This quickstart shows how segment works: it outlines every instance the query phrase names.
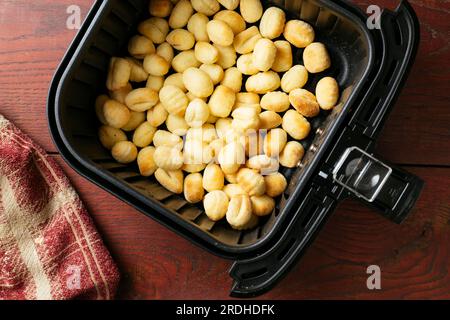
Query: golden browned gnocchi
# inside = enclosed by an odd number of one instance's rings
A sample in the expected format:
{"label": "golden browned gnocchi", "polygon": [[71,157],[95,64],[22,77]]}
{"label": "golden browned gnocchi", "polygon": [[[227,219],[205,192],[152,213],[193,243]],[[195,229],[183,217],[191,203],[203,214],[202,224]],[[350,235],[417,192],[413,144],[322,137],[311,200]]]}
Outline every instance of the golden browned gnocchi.
{"label": "golden browned gnocchi", "polygon": [[135,161],[137,157],[138,151],[136,147],[132,142],[128,141],[118,141],[112,148],[111,153],[113,158],[118,162],[123,164],[127,164]]}
{"label": "golden browned gnocchi", "polygon": [[119,142],[123,141],[127,141],[127,139],[126,135],[122,130],[108,126],[104,125],[99,128],[98,132],[99,138],[101,143],[106,149],[111,150],[114,145]]}
{"label": "golden browned gnocchi", "polygon": [[157,168],[156,164],[153,157],[154,155],[155,149],[153,146],[149,146],[140,150],[137,157],[137,162],[139,169],[141,175],[147,177],[153,175]]}
{"label": "golden browned gnocchi", "polygon": [[316,89],[316,97],[319,105],[321,109],[328,110],[332,109],[336,105],[338,101],[339,95],[339,87],[335,79],[331,77],[325,77],[320,80],[317,84]]}
{"label": "golden browned gnocchi", "polygon": [[314,117],[318,115],[320,111],[320,108],[316,98],[312,93],[304,89],[295,89],[289,93],[289,99],[292,106],[301,114],[306,117]]}
{"label": "golden browned gnocchi", "polygon": [[183,192],[184,180],[184,176],[182,170],[167,171],[161,168],[158,168],[155,172],[154,174],[156,179],[163,187],[172,192],[176,194],[180,194]]}
{"label": "golden browned gnocchi", "polygon": [[286,23],[284,31],[284,36],[290,43],[296,47],[301,48],[305,48],[314,41],[315,35],[314,28],[313,30],[312,26],[305,22],[300,20],[291,20]]}
{"label": "golden browned gnocchi", "polygon": [[327,70],[331,65],[331,61],[327,50],[324,44],[317,42],[312,43],[305,48],[303,54],[303,59],[305,67],[310,73],[317,73]]}
{"label": "golden browned gnocchi", "polygon": [[250,23],[254,23],[258,21],[261,17],[263,13],[263,8],[261,3],[260,0],[240,0],[240,10],[241,14],[246,22]]}
{"label": "golden browned gnocchi", "polygon": [[202,184],[203,178],[201,174],[199,173],[191,173],[185,177],[184,184],[184,195],[186,200],[190,203],[197,203],[202,201],[204,197],[204,190]]}
{"label": "golden browned gnocchi", "polygon": [[216,190],[210,192],[206,194],[203,201],[203,205],[205,210],[206,215],[213,221],[219,221],[226,216],[229,205],[229,200],[227,196],[224,191],[220,190]]}
{"label": "golden browned gnocchi", "polygon": [[269,39],[273,39],[279,37],[283,32],[285,24],[286,17],[284,11],[279,8],[275,7],[271,7],[266,10],[262,16],[259,28],[262,36]]}
{"label": "golden browned gnocchi", "polygon": [[[287,168],[297,168],[306,153],[301,141],[307,138],[311,130],[309,119],[318,115],[321,109],[330,110],[338,104],[340,92],[337,80],[324,74],[314,75],[311,83],[317,83],[315,89],[308,85],[309,75],[323,72],[331,67],[331,58],[324,43],[315,42],[315,32],[311,25],[299,19],[289,20],[283,10],[277,7],[264,8],[260,0],[150,0],[148,9],[151,17],[138,24],[138,33],[127,42],[128,56],[111,58],[106,81],[107,94],[99,95],[95,101],[95,113],[99,121],[98,138],[101,145],[108,150],[115,161],[125,165],[136,163],[141,177],[153,176],[160,185],[172,193],[181,194],[189,204],[202,204],[206,215],[212,221],[226,220],[233,229],[242,230],[256,227],[260,217],[272,214],[276,208],[276,199],[287,189],[287,180],[281,172]],[[293,59],[298,58],[297,49],[302,47],[303,66]]]}

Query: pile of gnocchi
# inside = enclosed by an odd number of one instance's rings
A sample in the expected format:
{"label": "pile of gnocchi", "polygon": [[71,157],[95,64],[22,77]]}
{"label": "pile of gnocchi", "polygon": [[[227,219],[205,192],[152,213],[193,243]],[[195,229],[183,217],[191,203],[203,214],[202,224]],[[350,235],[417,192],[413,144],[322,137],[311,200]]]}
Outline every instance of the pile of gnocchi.
{"label": "pile of gnocchi", "polygon": [[[96,114],[102,124],[98,132],[101,144],[111,151],[112,156],[118,163],[129,164],[136,161],[142,176],[149,177],[153,175],[162,186],[176,194],[182,194],[189,203],[202,203],[206,214],[212,221],[226,220],[232,228],[239,230],[249,229],[258,225],[258,218],[272,213],[275,207],[275,198],[281,195],[287,187],[287,180],[279,171],[280,166],[293,168],[299,165],[305,152],[300,141],[309,135],[311,127],[308,119],[317,116],[321,109],[330,110],[338,103],[339,89],[337,81],[331,77],[324,77],[318,82],[314,93],[304,89],[310,74],[320,73],[331,67],[331,61],[326,45],[315,41],[315,32],[311,25],[301,20],[286,21],[285,12],[277,7],[264,8],[259,0],[151,0],[149,4],[150,18],[140,23],[137,34],[130,39],[128,46],[129,57],[112,57],[106,84],[109,94],[99,96],[96,101]],[[293,48],[302,48],[304,65],[293,65]]]}

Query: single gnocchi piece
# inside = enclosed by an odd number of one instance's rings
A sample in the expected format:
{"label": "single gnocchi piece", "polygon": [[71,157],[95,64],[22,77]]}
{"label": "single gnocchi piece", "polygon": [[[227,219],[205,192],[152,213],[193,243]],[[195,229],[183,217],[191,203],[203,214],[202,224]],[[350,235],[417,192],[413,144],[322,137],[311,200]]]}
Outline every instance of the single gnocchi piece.
{"label": "single gnocchi piece", "polygon": [[151,54],[155,52],[155,47],[152,41],[148,38],[144,36],[140,35],[135,35],[129,40],[128,45],[128,52],[134,57],[140,59],[142,59],[147,55]]}
{"label": "single gnocchi piece", "polygon": [[159,93],[160,89],[163,87],[164,83],[164,77],[162,76],[155,76],[149,75],[147,79],[146,87]]}
{"label": "single gnocchi piece", "polygon": [[223,80],[224,76],[224,71],[221,66],[220,66],[216,64],[202,64],[199,69],[207,73],[211,79],[214,85],[218,84]]}
{"label": "single gnocchi piece", "polygon": [[147,55],[144,60],[143,65],[145,71],[149,74],[155,76],[163,76],[167,74],[169,72],[170,66],[169,62],[167,60],[155,53],[152,54],[148,55]]}
{"label": "single gnocchi piece", "polygon": [[305,67],[310,73],[317,73],[327,70],[331,65],[331,60],[327,50],[323,43],[316,42],[312,43],[306,47],[303,53],[303,59]]}
{"label": "single gnocchi piece", "polygon": [[257,110],[253,108],[249,107],[243,107],[235,109],[232,113],[233,120],[232,123],[232,128],[237,132],[246,133],[248,130],[252,130],[256,131],[259,127],[260,123],[260,119]]}
{"label": "single gnocchi piece", "polygon": [[103,106],[103,116],[107,125],[111,126],[111,127],[119,129],[126,125],[130,119],[131,116],[130,111],[126,106],[114,100],[109,99],[105,102]]}
{"label": "single gnocchi piece", "polygon": [[203,201],[203,206],[205,210],[205,214],[213,221],[219,221],[225,217],[228,209],[229,204],[229,200],[226,194],[221,190],[216,190],[206,194]]}
{"label": "single gnocchi piece", "polygon": [[118,141],[113,147],[111,151],[112,157],[118,162],[124,164],[128,164],[135,161],[137,157],[138,151],[136,147],[132,142],[128,141]]}
{"label": "single gnocchi piece", "polygon": [[169,16],[172,10],[173,6],[172,2],[169,0],[151,0],[149,4],[149,11],[151,15],[157,17],[164,18]]}
{"label": "single gnocchi piece", "polygon": [[150,39],[154,44],[160,44],[164,42],[169,31],[169,24],[165,19],[156,17],[152,17],[142,22],[138,25],[138,31],[143,35]]}
{"label": "single gnocchi piece", "polygon": [[239,195],[247,195],[246,191],[238,184],[234,184],[230,183],[225,186],[223,190],[225,192],[229,199]]}
{"label": "single gnocchi piece", "polygon": [[241,14],[246,22],[250,23],[254,23],[256,22],[262,17],[263,13],[263,8],[260,0],[240,0],[240,10]]}
{"label": "single gnocchi piece", "polygon": [[268,130],[273,129],[279,127],[282,123],[282,117],[277,113],[273,111],[265,111],[259,114],[259,116],[260,121],[259,122],[259,128],[262,129]]}
{"label": "single gnocchi piece", "polygon": [[216,131],[218,135],[219,138],[225,138],[228,133],[228,132],[232,130],[232,119],[230,118],[222,118],[218,119],[215,125]]}
{"label": "single gnocchi piece", "polygon": [[194,13],[196,14],[192,15],[188,22],[187,28],[189,32],[190,32],[194,35],[195,39],[197,42],[201,41],[205,42],[209,42],[209,38],[208,36],[206,27],[209,21],[208,17],[205,15],[201,13]]}
{"label": "single gnocchi piece", "polygon": [[305,48],[314,41],[315,35],[314,30],[311,25],[301,20],[291,20],[286,23],[283,35],[287,41],[288,41],[293,45],[298,48]]}
{"label": "single gnocchi piece", "polygon": [[173,85],[169,85],[162,88],[159,93],[159,97],[162,104],[169,114],[172,114],[180,116],[184,116],[187,107],[189,102],[189,100],[183,91],[178,87]]}
{"label": "single gnocchi piece", "polygon": [[155,106],[159,102],[159,97],[157,92],[151,89],[147,88],[139,88],[132,91],[126,96],[125,101],[126,104],[129,109],[138,112],[143,112],[148,110]]}
{"label": "single gnocchi piece", "polygon": [[257,41],[254,48],[252,59],[252,65],[260,71],[268,71],[272,66],[275,60],[277,49],[272,41],[268,39],[262,38]]}
{"label": "single gnocchi piece", "polygon": [[257,41],[261,39],[262,37],[257,27],[253,26],[243,31],[242,31],[235,36],[233,43],[233,45],[237,53],[241,54],[245,54],[250,53],[253,51]]}
{"label": "single gnocchi piece", "polygon": [[253,75],[257,74],[260,70],[254,66],[253,61],[253,55],[251,52],[250,54],[247,54],[241,55],[237,60],[236,68],[243,74],[246,75]]}
{"label": "single gnocchi piece", "polygon": [[241,166],[241,165],[245,163],[245,150],[243,145],[237,142],[232,142],[223,147],[220,152],[218,157],[218,161],[222,170],[224,174],[233,174],[237,172]]}
{"label": "single gnocchi piece", "polygon": [[286,17],[284,11],[279,8],[275,7],[271,7],[266,10],[262,16],[260,23],[260,27],[259,28],[262,36],[269,39],[273,39],[279,37],[283,33],[286,21]]}
{"label": "single gnocchi piece", "polygon": [[188,0],[179,0],[173,9],[168,22],[169,26],[173,29],[184,28],[187,24],[194,11],[190,1]]}
{"label": "single gnocchi piece", "polygon": [[292,49],[290,44],[288,41],[280,40],[279,40],[274,42],[274,44],[277,50],[274,62],[272,66],[272,70],[279,73],[288,71],[291,68],[293,64],[293,60]]}
{"label": "single gnocchi piece", "polygon": [[278,171],[279,167],[278,161],[274,158],[269,157],[266,155],[256,155],[249,158],[246,164],[248,168],[256,170],[264,174],[272,173]]}
{"label": "single gnocchi piece", "polygon": [[200,99],[194,99],[194,100],[190,102],[187,108],[185,115],[185,119],[187,124],[191,127],[202,127],[204,123],[208,120],[210,113],[209,108],[206,102]]}
{"label": "single gnocchi piece", "polygon": [[334,78],[330,77],[325,77],[320,80],[317,84],[316,89],[316,97],[318,102],[321,109],[325,110],[329,110],[333,108],[337,104],[339,97],[339,87],[337,82]]}
{"label": "single gnocchi piece", "polygon": [[275,157],[279,156],[279,155],[284,148],[287,142],[287,134],[285,130],[278,128],[276,128],[269,131],[264,140],[264,153],[270,157]]}
{"label": "single gnocchi piece", "polygon": [[247,193],[251,196],[258,196],[263,195],[266,191],[266,185],[264,179],[264,177],[255,170],[247,168],[241,168],[237,174],[237,180],[238,184],[242,186]]}
{"label": "single gnocchi piece", "polygon": [[261,195],[263,196],[253,196],[250,198],[252,206],[252,211],[254,215],[259,216],[266,216],[272,213],[275,208],[275,200],[269,196],[265,195]]}
{"label": "single gnocchi piece", "polygon": [[264,177],[266,189],[266,194],[271,197],[274,198],[282,194],[285,190],[287,186],[287,182],[286,179],[282,174],[278,172]]}
{"label": "single gnocchi piece", "polygon": [[[245,21],[240,14],[234,11],[230,10],[223,10],[215,14],[214,18],[215,20],[219,20],[225,22],[232,30],[235,36],[246,29],[246,25]],[[239,3],[239,1],[231,0],[238,3]]]}
{"label": "single gnocchi piece", "polygon": [[292,106],[301,114],[306,117],[314,117],[318,115],[320,111],[320,107],[314,94],[304,89],[295,89],[289,93],[289,99]]}
{"label": "single gnocchi piece", "polygon": [[183,82],[185,87],[193,94],[197,97],[203,98],[208,97],[213,93],[214,87],[213,83],[211,79],[207,73],[197,68],[189,68],[183,72]]}
{"label": "single gnocchi piece", "polygon": [[171,64],[174,57],[174,51],[172,46],[167,42],[162,42],[156,49],[156,54],[157,54],[162,57],[170,64]]}
{"label": "single gnocchi piece", "polygon": [[232,197],[229,203],[228,208],[226,215],[227,222],[229,223],[232,228],[239,230],[245,229],[252,218],[252,208],[250,199],[248,195],[239,195]]}
{"label": "single gnocchi piece", "polygon": [[311,129],[311,125],[301,114],[296,111],[291,109],[286,112],[283,117],[282,128],[293,138],[297,140],[301,140],[306,138],[309,134]]}
{"label": "single gnocchi piece", "polygon": [[145,121],[136,129],[133,135],[133,143],[138,147],[143,148],[148,146],[152,143],[154,135],[157,129],[150,124],[150,123]]}
{"label": "single gnocchi piece", "polygon": [[236,93],[240,91],[242,86],[242,73],[235,67],[233,67],[228,69],[224,72],[224,76],[221,82],[222,85],[225,86],[230,89],[234,92]]}
{"label": "single gnocchi piece", "polygon": [[224,85],[218,85],[210,98],[209,103],[210,113],[215,116],[222,118],[226,118],[230,115],[232,108],[235,102],[235,96],[236,98],[235,92],[231,89]]}
{"label": "single gnocchi piece", "polygon": [[110,91],[114,91],[122,88],[128,85],[130,79],[131,71],[131,65],[126,59],[113,57],[110,61],[109,70],[107,78],[106,86]]}
{"label": "single gnocchi piece", "polygon": [[183,188],[184,182],[183,184],[184,176],[182,170],[180,170],[168,171],[161,168],[158,168],[155,172],[154,174],[157,181],[165,188],[171,192],[176,194],[180,194],[183,192]]}
{"label": "single gnocchi piece", "polygon": [[168,146],[163,145],[156,148],[154,155],[154,161],[158,168],[161,168],[167,171],[171,171],[180,169],[183,165],[184,159],[181,151],[176,148]]}
{"label": "single gnocchi piece", "polygon": [[203,178],[203,187],[206,191],[211,192],[215,190],[222,190],[224,186],[224,174],[220,166],[216,164],[212,163],[211,163],[206,166],[206,167],[204,171]]}
{"label": "single gnocchi piece", "polygon": [[111,126],[104,125],[99,128],[98,133],[99,139],[101,143],[106,149],[111,150],[114,145],[119,142],[123,141],[127,141],[127,137],[125,133],[121,130],[116,128],[111,127]]}
{"label": "single gnocchi piece", "polygon": [[174,49],[181,51],[189,50],[190,49],[194,47],[195,41],[194,35],[188,31],[184,29],[175,29],[168,34],[166,39],[167,43],[171,45]]}
{"label": "single gnocchi piece", "polygon": [[169,114],[166,121],[166,126],[169,131],[179,136],[184,136],[189,128],[189,126],[186,121],[184,117],[171,114]]}
{"label": "single gnocchi piece", "polygon": [[183,142],[182,138],[168,131],[164,130],[157,130],[155,134],[154,133],[153,142],[154,146],[157,148],[161,146],[166,146],[178,149],[180,151],[183,147]]}
{"label": "single gnocchi piece", "polygon": [[290,104],[289,97],[286,93],[279,91],[272,91],[274,92],[269,92],[264,95],[261,100],[261,107],[262,109],[271,111],[276,112],[283,112],[290,108]]}
{"label": "single gnocchi piece", "polygon": [[289,93],[295,89],[303,88],[303,86],[307,83],[308,79],[308,72],[304,66],[300,65],[295,65],[286,72],[283,76],[281,80],[281,87],[284,92]]}
{"label": "single gnocchi piece", "polygon": [[216,47],[207,42],[197,42],[195,46],[195,56],[197,60],[204,64],[213,64],[218,60],[219,56],[219,52]]}
{"label": "single gnocchi piece", "polygon": [[293,168],[297,166],[298,166],[304,155],[305,151],[303,145],[296,141],[289,141],[281,153],[279,159],[281,165],[288,168]]}
{"label": "single gnocchi piece", "polygon": [[209,39],[214,43],[218,45],[225,46],[229,46],[233,44],[234,36],[233,31],[229,25],[223,21],[219,20],[213,20],[209,21],[207,25],[207,31]]}
{"label": "single gnocchi piece", "polygon": [[147,177],[152,176],[157,169],[153,156],[154,156],[155,148],[151,146],[150,146],[140,150],[137,157],[137,162],[141,176]]}
{"label": "single gnocchi piece", "polygon": [[198,68],[201,64],[201,62],[196,59],[194,50],[186,50],[188,51],[183,51],[178,54],[173,58],[172,62],[172,66],[175,71],[179,73],[183,73],[187,68],[193,67]]}
{"label": "single gnocchi piece", "polygon": [[156,106],[151,109],[147,111],[147,121],[154,127],[158,127],[163,124],[166,120],[168,116],[168,112],[167,111],[162,104],[163,103],[158,103]]}
{"label": "single gnocchi piece", "polygon": [[219,57],[216,63],[217,64],[219,65],[225,70],[230,68],[236,64],[237,57],[236,52],[233,46],[223,46],[216,44],[214,44],[219,53]]}
{"label": "single gnocchi piece", "polygon": [[269,92],[274,91],[280,87],[280,78],[278,74],[272,71],[267,71],[265,72],[261,72],[248,78],[245,86],[247,91],[259,94],[264,94]]}
{"label": "single gnocchi piece", "polygon": [[202,184],[203,178],[201,174],[202,173],[194,173],[187,175],[184,180],[184,196],[186,200],[190,203],[198,203],[202,201],[204,197],[204,190]]}
{"label": "single gnocchi piece", "polygon": [[206,16],[210,16],[213,15],[220,10],[220,4],[215,0],[191,0],[192,4],[192,5],[196,11],[205,14]]}

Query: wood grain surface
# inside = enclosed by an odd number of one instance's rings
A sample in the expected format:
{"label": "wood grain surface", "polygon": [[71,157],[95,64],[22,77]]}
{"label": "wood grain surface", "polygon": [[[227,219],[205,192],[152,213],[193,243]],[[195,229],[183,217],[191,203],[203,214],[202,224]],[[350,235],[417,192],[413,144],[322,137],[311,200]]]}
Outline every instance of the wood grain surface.
{"label": "wood grain surface", "polygon": [[[276,288],[262,297],[270,299],[383,299],[426,299],[450,298],[450,151],[450,34],[450,1],[428,0],[411,0],[421,22],[421,46],[410,76],[380,139],[377,152],[383,158],[400,165],[424,179],[427,185],[411,216],[400,226],[392,224],[355,201],[347,201],[341,204],[302,260]],[[63,162],[51,140],[47,126],[45,107],[48,88],[54,71],[76,32],[66,28],[66,8],[73,4],[80,5],[84,17],[94,1],[91,0],[0,0],[0,112],[15,123],[37,141],[61,163],[85,202],[122,272],[122,281],[118,294],[119,299],[227,299],[231,281],[227,273],[230,262],[213,256],[166,229],[78,175]],[[382,290],[369,291],[366,286],[366,267],[372,264],[380,265],[382,273]],[[374,3],[393,9],[398,1],[358,1],[362,8]]]}

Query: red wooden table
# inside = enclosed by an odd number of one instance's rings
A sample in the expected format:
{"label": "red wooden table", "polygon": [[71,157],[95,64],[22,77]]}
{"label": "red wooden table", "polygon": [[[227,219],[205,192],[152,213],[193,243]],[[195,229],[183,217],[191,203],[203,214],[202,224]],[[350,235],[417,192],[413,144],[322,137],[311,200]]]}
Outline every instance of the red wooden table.
{"label": "red wooden table", "polygon": [[[354,201],[347,201],[340,206],[302,260],[276,288],[262,297],[269,299],[340,299],[381,299],[450,298],[450,44],[450,2],[437,0],[411,0],[421,22],[421,45],[415,65],[380,140],[377,152],[382,158],[402,166],[425,180],[426,186],[410,218],[398,227]],[[123,277],[117,297],[129,299],[198,299],[227,299],[231,281],[227,274],[230,262],[213,256],[188,242],[82,178],[65,164],[52,143],[47,126],[45,107],[48,87],[54,71],[76,31],[66,29],[67,7],[73,4],[80,5],[83,18],[94,0],[0,0],[0,112],[19,126],[56,158],[64,168],[82,197],[120,268]],[[382,289],[369,291],[366,286],[366,268],[373,264],[379,265],[382,273]],[[372,2],[357,0],[363,8],[374,3],[393,9],[399,1],[377,0]]]}

